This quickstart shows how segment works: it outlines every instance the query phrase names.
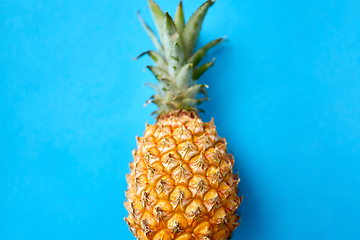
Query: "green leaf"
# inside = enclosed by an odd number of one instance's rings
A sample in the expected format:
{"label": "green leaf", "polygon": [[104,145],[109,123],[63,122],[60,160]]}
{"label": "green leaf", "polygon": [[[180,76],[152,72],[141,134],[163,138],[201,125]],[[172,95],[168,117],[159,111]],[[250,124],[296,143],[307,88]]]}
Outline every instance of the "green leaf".
{"label": "green leaf", "polygon": [[149,66],[146,67],[153,73],[157,80],[162,79],[170,79],[170,77],[167,72],[159,67]]}
{"label": "green leaf", "polygon": [[164,55],[163,50],[163,48],[159,42],[155,34],[152,29],[148,26],[141,16],[139,11],[137,14],[137,15],[143,27],[150,38],[150,39],[155,47],[159,53],[160,55]]}
{"label": "green leaf", "polygon": [[163,44],[163,28],[164,18],[164,14],[158,5],[152,0],[148,0],[149,5],[152,16],[155,23],[156,28],[158,32],[161,43]]}
{"label": "green leaf", "polygon": [[201,5],[191,17],[185,26],[182,33],[183,46],[184,46],[186,56],[189,57],[193,52],[195,48],[198,39],[202,24],[204,18],[206,14],[208,9],[213,3],[213,1],[209,0],[208,0],[203,4]]}
{"label": "green leaf", "polygon": [[155,64],[159,67],[165,70],[168,68],[168,65],[161,55],[154,51],[150,51],[152,50],[141,53],[137,58],[136,56],[135,60],[136,60],[145,55],[148,54]]}
{"label": "green leaf", "polygon": [[196,109],[196,100],[191,98],[185,98],[187,99],[183,99],[178,105],[178,109],[182,109],[189,110]]}
{"label": "green leaf", "polygon": [[159,109],[151,114],[151,115],[155,114],[159,115],[159,113],[162,113],[165,109],[166,111],[166,105],[163,99],[161,98],[155,98],[157,99],[153,99],[151,102],[157,105]]}
{"label": "green leaf", "polygon": [[151,116],[157,115],[158,116],[162,114],[163,113],[165,113],[161,110],[161,106],[158,105],[159,110],[153,111],[151,114]]}
{"label": "green leaf", "polygon": [[197,106],[204,102],[209,100],[209,98],[205,97],[207,98],[196,99],[196,106]]}
{"label": "green leaf", "polygon": [[175,79],[175,84],[179,87],[182,92],[186,91],[186,90],[189,86],[192,75],[193,70],[193,66],[190,62],[189,64],[187,64],[180,69]]}
{"label": "green leaf", "polygon": [[170,58],[168,62],[168,72],[173,79],[175,79],[176,75],[181,68],[186,62],[185,60],[185,56],[184,51],[182,47],[179,43],[175,42],[175,43],[172,48]]}
{"label": "green leaf", "polygon": [[151,83],[147,82],[149,83],[145,83],[145,86],[151,87],[156,93],[157,95],[161,95],[161,91],[158,85]]}
{"label": "green leaf", "polygon": [[199,84],[195,85],[189,88],[183,93],[183,97],[186,98],[191,98],[195,99],[197,97],[198,93],[199,93],[203,92],[202,93],[206,92],[204,88],[208,88],[208,86],[204,84]]}
{"label": "green leaf", "polygon": [[181,34],[185,26],[185,23],[183,9],[182,1],[180,1],[180,2],[176,10],[176,11],[175,15],[174,20],[178,33]]}
{"label": "green leaf", "polygon": [[164,99],[159,98],[155,99],[154,99],[151,101],[157,105],[164,105],[165,104],[163,100]]}
{"label": "green leaf", "polygon": [[172,49],[176,41],[177,42],[181,45],[181,41],[180,36],[177,31],[174,23],[170,15],[166,12],[165,14],[164,25],[164,35],[163,42],[165,58],[168,62],[170,60],[171,52]]}
{"label": "green leaf", "polygon": [[177,95],[181,93],[180,89],[179,88],[171,79],[167,72],[160,68],[159,67],[147,66],[147,67],[155,76],[156,77],[159,84],[159,87],[161,91],[161,96],[173,95]]}
{"label": "green leaf", "polygon": [[198,105],[205,101],[206,101],[210,100],[206,97],[206,98],[197,99],[193,98],[185,98],[182,100],[180,102],[178,106],[179,109],[194,110],[196,110]]}
{"label": "green leaf", "polygon": [[194,53],[190,58],[188,58],[187,62],[190,63],[190,62],[194,64],[194,66],[197,66],[198,64],[202,59],[205,55],[208,50],[214,46],[224,41],[225,37],[221,37],[223,38],[219,38],[212,41],[207,44]]}
{"label": "green leaf", "polygon": [[213,59],[213,61],[206,63],[195,70],[192,76],[193,79],[195,80],[199,79],[202,74],[209,68],[212,66],[213,66],[215,59]]}

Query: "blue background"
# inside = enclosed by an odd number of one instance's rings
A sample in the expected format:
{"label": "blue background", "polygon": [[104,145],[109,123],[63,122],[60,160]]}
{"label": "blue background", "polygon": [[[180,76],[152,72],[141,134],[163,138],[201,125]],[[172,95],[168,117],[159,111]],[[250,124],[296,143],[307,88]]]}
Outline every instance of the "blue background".
{"label": "blue background", "polygon": [[[152,46],[134,14],[140,9],[144,18],[153,26],[145,0],[140,1],[0,0],[0,239],[9,240],[46,239],[133,239],[123,219],[126,212],[123,206],[126,174],[132,150],[135,146],[135,135],[141,135],[146,121],[155,122],[149,115],[156,107],[151,106],[144,109],[142,105],[153,90],[143,87],[145,82],[154,80],[150,73],[142,70],[151,61],[145,57],[135,62],[131,59]],[[210,51],[206,60],[217,59],[213,68],[200,81],[209,85],[210,102],[204,104],[204,121],[214,117],[220,135],[227,138],[229,150],[235,155],[237,169],[241,178],[240,189],[245,197],[240,209],[244,222],[234,235],[234,239],[360,239],[360,4],[359,0],[245,1],[230,1],[218,0],[205,20],[199,44],[203,44],[215,38],[227,35],[229,41]],[[187,18],[201,4],[200,0],[185,0],[184,5]],[[158,0],[163,9],[174,12],[178,1]]]}

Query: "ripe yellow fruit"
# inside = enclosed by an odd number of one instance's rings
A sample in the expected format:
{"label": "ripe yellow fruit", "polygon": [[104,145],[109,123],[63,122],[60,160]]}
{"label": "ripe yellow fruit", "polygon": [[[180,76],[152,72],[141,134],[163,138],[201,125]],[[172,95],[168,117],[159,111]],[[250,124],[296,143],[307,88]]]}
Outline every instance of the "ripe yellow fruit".
{"label": "ripe yellow fruit", "polygon": [[159,240],[176,239],[184,240],[197,239],[227,239],[238,225],[239,216],[235,214],[242,200],[238,195],[237,186],[240,180],[238,176],[233,173],[234,160],[232,155],[227,152],[225,139],[218,136],[213,121],[204,124],[195,112],[179,111],[161,115],[154,125],[146,125],[146,129],[143,137],[137,139],[137,149],[133,153],[134,160],[130,165],[131,172],[127,175],[128,188],[126,195],[127,200],[125,204],[129,214],[125,219],[134,235],[139,239]]}

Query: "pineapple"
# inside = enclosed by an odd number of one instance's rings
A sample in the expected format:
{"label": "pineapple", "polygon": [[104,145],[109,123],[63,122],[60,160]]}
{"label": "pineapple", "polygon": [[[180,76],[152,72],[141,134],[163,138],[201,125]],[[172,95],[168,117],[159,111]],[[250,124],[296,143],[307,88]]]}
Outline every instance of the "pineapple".
{"label": "pineapple", "polygon": [[[143,137],[137,137],[137,149],[132,152],[134,161],[130,163],[130,172],[127,176],[128,190],[127,188],[125,206],[129,213],[125,219],[131,231],[137,239],[148,240],[189,240],[196,239],[211,240],[222,240],[229,239],[231,234],[239,224],[240,217],[236,213],[243,197],[238,195],[237,186],[240,180],[233,172],[234,160],[232,155],[227,153],[226,140],[218,136],[213,120],[209,122],[204,122],[200,119],[198,105],[207,99],[206,90],[207,86],[203,84],[197,84],[197,80],[212,65],[214,61],[198,66],[208,49],[222,42],[223,38],[216,39],[194,52],[202,23],[208,9],[214,2],[209,0],[200,6],[185,25],[183,12],[182,1],[179,4],[173,20],[168,13],[164,13],[153,0],[148,0],[160,40],[139,15],[139,19],[155,46],[157,51],[147,51],[139,56],[149,55],[156,65],[147,67],[156,77],[158,85],[147,83],[157,92],[146,103],[155,103],[159,109],[153,113],[157,115],[157,122],[153,125],[146,124],[145,132]],[[196,98],[200,94],[204,94],[204,98]]]}

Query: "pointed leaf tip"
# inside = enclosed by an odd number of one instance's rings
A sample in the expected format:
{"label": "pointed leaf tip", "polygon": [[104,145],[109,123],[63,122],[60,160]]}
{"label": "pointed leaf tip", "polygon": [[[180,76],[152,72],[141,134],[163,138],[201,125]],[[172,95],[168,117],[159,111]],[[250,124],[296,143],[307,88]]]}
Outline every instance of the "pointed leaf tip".
{"label": "pointed leaf tip", "polygon": [[134,58],[134,60],[138,60],[141,57],[147,54],[148,54],[155,64],[159,67],[163,69],[167,69],[167,64],[166,62],[160,54],[154,51],[150,51],[152,50],[141,53],[138,57]]}
{"label": "pointed leaf tip", "polygon": [[189,57],[193,52],[197,43],[202,24],[203,21],[208,9],[213,3],[211,0],[208,0],[200,6],[190,18],[188,22],[185,26],[183,31],[182,34],[183,45],[185,50],[186,56]]}
{"label": "pointed leaf tip", "polygon": [[195,70],[192,76],[194,80],[195,80],[199,79],[202,74],[214,64],[215,58],[212,58],[214,59],[210,62],[206,63],[198,68],[198,69]]}
{"label": "pointed leaf tip", "polygon": [[150,66],[146,66],[146,68],[150,70],[153,74],[157,80],[166,79],[168,79],[170,82],[170,77],[166,71],[158,67]]}
{"label": "pointed leaf tip", "polygon": [[140,11],[137,12],[137,16],[139,19],[141,24],[145,30],[153,44],[161,56],[162,54],[163,56],[163,49],[161,45],[158,40],[156,35],[146,22],[145,22],[141,16]]}
{"label": "pointed leaf tip", "polygon": [[184,17],[182,1],[180,1],[178,7],[177,7],[174,19],[175,24],[178,32],[181,34],[185,26],[185,21]]}
{"label": "pointed leaf tip", "polygon": [[189,58],[188,58],[187,62],[192,62],[196,67],[205,55],[208,50],[214,46],[222,42],[226,39],[226,36],[223,37],[219,38],[214,40],[210,42],[204,46],[202,47],[198,50]]}
{"label": "pointed leaf tip", "polygon": [[164,43],[165,58],[168,62],[170,60],[171,52],[172,49],[175,43],[176,42],[177,42],[182,45],[180,36],[177,31],[175,25],[172,18],[171,17],[167,11],[165,14],[165,16],[163,29],[164,35],[164,39],[163,37]]}
{"label": "pointed leaf tip", "polygon": [[151,83],[147,82],[149,83],[145,83],[144,86],[147,86],[151,88],[155,91],[157,95],[161,95],[161,91],[158,85]]}
{"label": "pointed leaf tip", "polygon": [[159,6],[152,0],[148,0],[148,2],[153,19],[155,23],[156,28],[158,32],[161,43],[163,44],[163,24],[164,14]]}

